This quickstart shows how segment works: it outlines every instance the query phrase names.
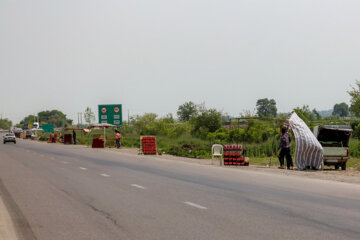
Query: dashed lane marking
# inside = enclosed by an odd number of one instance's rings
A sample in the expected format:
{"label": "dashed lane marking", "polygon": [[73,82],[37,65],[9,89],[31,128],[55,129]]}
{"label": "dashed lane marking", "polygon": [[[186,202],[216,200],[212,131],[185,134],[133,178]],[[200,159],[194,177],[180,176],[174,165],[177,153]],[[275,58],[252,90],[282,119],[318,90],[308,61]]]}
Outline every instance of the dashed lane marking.
{"label": "dashed lane marking", "polygon": [[136,184],[131,184],[132,187],[135,187],[141,189],[146,189],[146,187]]}
{"label": "dashed lane marking", "polygon": [[82,170],[87,170],[87,168],[82,167],[78,167]]}
{"label": "dashed lane marking", "polygon": [[102,175],[100,176],[106,177],[110,177],[110,175],[104,173],[99,175]]}
{"label": "dashed lane marking", "polygon": [[204,210],[208,209],[207,208],[203,206],[190,202],[186,201],[188,202],[184,202],[184,204],[197,208]]}

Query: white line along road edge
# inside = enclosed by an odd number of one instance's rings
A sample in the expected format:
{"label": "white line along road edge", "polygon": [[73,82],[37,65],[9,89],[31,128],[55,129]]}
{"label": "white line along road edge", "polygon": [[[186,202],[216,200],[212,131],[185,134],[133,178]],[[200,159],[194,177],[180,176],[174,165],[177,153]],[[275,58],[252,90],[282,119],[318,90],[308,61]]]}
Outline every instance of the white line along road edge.
{"label": "white line along road edge", "polygon": [[102,175],[100,176],[106,177],[110,177],[110,175],[104,173],[99,175]]}
{"label": "white line along road edge", "polygon": [[135,187],[141,189],[145,189],[147,188],[140,185],[135,184],[131,184],[132,187]]}
{"label": "white line along road edge", "polygon": [[193,207],[201,209],[206,210],[207,208],[203,206],[190,202],[185,202],[183,203]]}
{"label": "white line along road edge", "polygon": [[87,170],[87,168],[82,167],[78,167],[82,170]]}

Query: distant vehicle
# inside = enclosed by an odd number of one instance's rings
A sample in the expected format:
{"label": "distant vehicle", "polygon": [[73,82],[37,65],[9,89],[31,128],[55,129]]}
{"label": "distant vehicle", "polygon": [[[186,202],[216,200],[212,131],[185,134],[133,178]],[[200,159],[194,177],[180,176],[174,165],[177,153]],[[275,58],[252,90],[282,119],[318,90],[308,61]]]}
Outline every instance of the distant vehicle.
{"label": "distant vehicle", "polygon": [[322,146],[324,151],[324,155],[323,159],[324,161],[324,165],[331,166],[329,165],[334,165],[335,169],[339,169],[340,166],[342,170],[346,170],[346,164],[349,157],[349,143],[353,130],[350,126],[344,125],[321,125],[315,127],[313,132],[315,136],[318,140]]}
{"label": "distant vehicle", "polygon": [[8,142],[14,142],[12,143],[16,144],[16,139],[14,134],[12,133],[8,133],[4,135],[3,138],[3,142],[4,144]]}
{"label": "distant vehicle", "polygon": [[31,130],[43,130],[40,128],[40,124],[38,122],[34,122],[32,126]]}
{"label": "distant vehicle", "polygon": [[25,138],[27,139],[31,139],[32,133],[33,135],[32,131],[28,130],[26,130],[25,133]]}
{"label": "distant vehicle", "polygon": [[13,128],[12,131],[14,133],[22,133],[23,131],[23,129],[19,128]]}
{"label": "distant vehicle", "polygon": [[31,139],[33,140],[37,138],[37,131],[33,131],[31,135]]}

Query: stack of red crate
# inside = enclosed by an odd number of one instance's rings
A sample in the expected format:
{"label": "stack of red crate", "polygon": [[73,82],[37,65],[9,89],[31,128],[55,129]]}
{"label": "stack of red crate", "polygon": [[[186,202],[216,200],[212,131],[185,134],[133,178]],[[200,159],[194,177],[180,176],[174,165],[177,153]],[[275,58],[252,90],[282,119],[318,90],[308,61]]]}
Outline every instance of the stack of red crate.
{"label": "stack of red crate", "polygon": [[224,145],[224,163],[225,167],[227,165],[238,166],[243,165],[241,166],[247,165],[245,162],[245,157],[242,153],[242,146],[240,145]]}
{"label": "stack of red crate", "polygon": [[143,137],[142,138],[142,148],[143,154],[156,154],[157,149],[156,148],[156,137],[152,136],[145,136]]}
{"label": "stack of red crate", "polygon": [[92,148],[104,148],[104,140],[98,138],[94,138],[96,139],[93,139],[92,146]]}

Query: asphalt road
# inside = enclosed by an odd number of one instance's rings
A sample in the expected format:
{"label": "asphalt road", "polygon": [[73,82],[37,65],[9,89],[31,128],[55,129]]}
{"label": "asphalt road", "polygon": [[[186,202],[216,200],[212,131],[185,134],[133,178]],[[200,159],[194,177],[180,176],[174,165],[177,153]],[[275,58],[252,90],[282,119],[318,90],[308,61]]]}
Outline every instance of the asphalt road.
{"label": "asphalt road", "polygon": [[360,185],[302,178],[238,169],[201,165],[146,156],[136,156],[119,152],[93,149],[76,146],[40,143],[23,140],[15,144],[0,145],[0,192],[14,220],[14,224],[23,239],[55,240],[60,239],[97,239],[158,239],[325,239],[360,239]]}

